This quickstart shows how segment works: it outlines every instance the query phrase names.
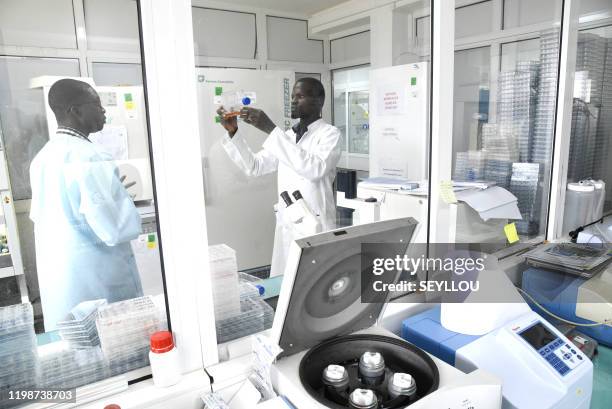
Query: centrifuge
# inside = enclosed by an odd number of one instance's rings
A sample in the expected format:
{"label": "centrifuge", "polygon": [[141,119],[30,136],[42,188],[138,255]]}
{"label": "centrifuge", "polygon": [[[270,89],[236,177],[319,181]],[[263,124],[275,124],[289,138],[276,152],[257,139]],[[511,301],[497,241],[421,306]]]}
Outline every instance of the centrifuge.
{"label": "centrifuge", "polygon": [[399,273],[376,276],[371,273],[371,262],[376,258],[394,258],[405,254],[417,223],[411,217],[355,226],[326,232],[296,240],[291,246],[271,335],[271,341],[276,343],[283,349],[272,369],[272,381],[277,392],[285,396],[298,408],[328,408],[389,409],[409,407],[414,409],[435,407],[489,409],[502,407],[501,380],[481,369],[465,374],[376,324],[390,294],[381,292],[369,293],[365,289],[373,288],[369,280],[396,280]]}

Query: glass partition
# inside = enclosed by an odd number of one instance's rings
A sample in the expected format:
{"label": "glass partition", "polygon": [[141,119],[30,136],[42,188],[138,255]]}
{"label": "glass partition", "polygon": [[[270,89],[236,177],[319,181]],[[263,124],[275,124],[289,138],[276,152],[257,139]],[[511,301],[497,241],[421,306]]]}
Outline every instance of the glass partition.
{"label": "glass partition", "polygon": [[[478,48],[463,44],[455,53],[455,72],[452,169],[453,195],[447,196],[450,208],[457,207],[456,221],[450,224],[456,242],[480,244],[488,248],[499,248],[520,240],[541,240],[546,230],[554,137],[560,45],[560,20],[563,1],[547,2],[546,13],[541,13],[541,7],[533,2],[504,1],[504,24],[488,35],[480,38]],[[505,33],[512,26],[512,33]],[[473,196],[480,189],[479,196]]]}
{"label": "glass partition", "polygon": [[[570,49],[575,48],[575,64],[571,118],[571,132],[565,190],[565,200],[561,235],[565,238],[578,238],[577,229],[600,219],[612,209],[612,166],[610,162],[612,151],[612,29],[608,18],[612,12],[612,5],[601,2],[581,2],[579,15],[573,17],[579,21],[576,41]],[[611,242],[612,235],[607,227],[610,223],[609,219],[604,219],[602,223],[596,223],[587,227],[579,241]]]}
{"label": "glass partition", "polygon": [[[210,248],[217,337],[221,359],[231,358],[234,343],[248,343],[243,337],[270,327],[290,245],[293,239],[338,227],[367,222],[372,209],[356,210],[356,196],[380,198],[387,193],[393,197],[377,217],[386,219],[414,216],[422,224],[427,223],[427,201],[418,192],[426,191],[429,133],[430,70],[428,45],[416,38],[416,31],[406,29],[407,24],[414,28],[416,19],[430,13],[430,1],[422,1],[380,13],[380,21],[369,21],[374,30],[361,29],[350,35],[339,34],[324,43],[304,31],[305,21],[267,15],[266,24],[241,25],[246,46],[255,38],[267,38],[266,44],[257,44],[255,52],[232,60],[236,67],[259,67],[253,70],[198,67],[194,81],[198,95],[208,237]],[[220,55],[211,44],[209,53],[203,33],[213,12],[198,6],[193,23],[198,46],[197,55],[210,66],[224,67],[229,65],[227,55]],[[215,25],[230,27],[248,17],[251,10],[246,6],[238,14],[229,5],[226,10],[215,10]],[[328,64],[323,75],[310,76],[305,73],[318,73],[319,55],[324,48],[331,56],[323,55],[324,63],[332,63],[331,82]],[[345,193],[341,180],[349,172],[354,172],[353,197]],[[414,181],[421,190],[412,195],[399,194],[398,189],[407,181]],[[369,177],[401,181],[390,188],[384,184],[362,183]],[[394,26],[392,38],[379,38],[387,22]],[[383,57],[379,62],[370,51],[370,44],[376,44]],[[418,240],[426,241],[426,230],[423,226]],[[270,67],[293,67],[289,71]]]}
{"label": "glass partition", "polygon": [[[10,0],[3,2],[0,23],[0,38],[10,39],[11,45],[30,47],[5,47],[0,58],[0,128],[2,152],[0,156],[0,193],[2,200],[0,223],[0,326],[0,406],[8,407],[6,390],[34,388],[50,389],[79,387],[126,372],[129,380],[147,374],[148,359],[150,333],[168,328],[160,254],[160,244],[153,186],[147,120],[146,95],[143,88],[138,34],[139,26],[135,2],[91,0],[54,2]],[[122,30],[117,30],[116,21],[106,17],[117,14],[118,6],[122,12]],[[105,64],[89,64],[93,60],[104,60]]]}

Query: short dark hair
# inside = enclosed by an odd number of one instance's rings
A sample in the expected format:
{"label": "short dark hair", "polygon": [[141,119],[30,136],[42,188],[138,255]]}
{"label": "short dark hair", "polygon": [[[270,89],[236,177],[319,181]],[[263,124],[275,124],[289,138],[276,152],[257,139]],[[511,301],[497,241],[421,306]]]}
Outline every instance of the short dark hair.
{"label": "short dark hair", "polygon": [[50,107],[59,121],[64,118],[69,107],[73,105],[77,105],[88,101],[89,94],[93,89],[88,83],[72,79],[61,79],[54,83],[50,88],[48,98]]}
{"label": "short dark hair", "polygon": [[310,89],[312,89],[314,96],[322,99],[323,101],[325,98],[325,90],[323,84],[318,79],[311,77],[304,77],[297,80],[296,83],[303,83],[308,85]]}

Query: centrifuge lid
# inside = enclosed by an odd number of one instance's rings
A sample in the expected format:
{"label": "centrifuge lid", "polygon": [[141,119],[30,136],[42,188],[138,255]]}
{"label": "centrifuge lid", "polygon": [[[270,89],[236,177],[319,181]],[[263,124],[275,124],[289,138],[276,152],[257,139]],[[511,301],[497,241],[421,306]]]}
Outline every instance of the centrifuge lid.
{"label": "centrifuge lid", "polygon": [[[361,280],[376,280],[390,283],[397,279],[398,271],[376,276],[372,274],[372,261],[376,258],[393,258],[404,255],[417,224],[413,218],[401,218],[329,231],[294,241],[290,248],[272,330],[272,341],[278,343],[283,350],[282,356],[291,355],[316,345],[323,341],[370,327],[376,322],[389,296],[388,292],[368,292],[368,302],[361,302]],[[362,264],[367,272],[362,275]],[[371,289],[371,284],[363,287]]]}

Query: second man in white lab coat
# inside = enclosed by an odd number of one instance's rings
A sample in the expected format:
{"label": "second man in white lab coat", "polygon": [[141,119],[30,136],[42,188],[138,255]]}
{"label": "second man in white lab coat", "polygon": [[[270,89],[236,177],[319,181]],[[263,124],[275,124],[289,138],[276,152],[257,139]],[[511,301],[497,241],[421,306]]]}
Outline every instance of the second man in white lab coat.
{"label": "second man in white lab coat", "polygon": [[[249,176],[259,176],[278,171],[278,194],[286,190],[289,194],[297,190],[301,192],[304,199],[314,214],[319,216],[323,231],[335,228],[335,202],[333,192],[333,184],[336,174],[336,168],[341,152],[341,132],[335,127],[327,123],[321,118],[325,97],[324,87],[316,78],[302,78],[295,83],[292,93],[291,116],[301,121],[286,132],[274,124],[264,111],[246,106],[240,111],[240,118],[246,123],[255,127],[269,135],[263,144],[262,149],[255,153],[250,149],[244,136],[240,133],[236,117],[224,118],[224,110],[222,106],[217,112],[221,118],[221,123],[227,132],[223,145],[230,158]],[[285,204],[281,202],[275,206],[277,219],[271,270],[271,276],[283,274],[289,246],[292,239],[292,231],[284,215]]]}

